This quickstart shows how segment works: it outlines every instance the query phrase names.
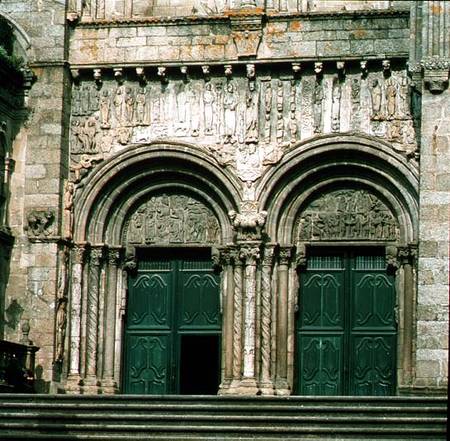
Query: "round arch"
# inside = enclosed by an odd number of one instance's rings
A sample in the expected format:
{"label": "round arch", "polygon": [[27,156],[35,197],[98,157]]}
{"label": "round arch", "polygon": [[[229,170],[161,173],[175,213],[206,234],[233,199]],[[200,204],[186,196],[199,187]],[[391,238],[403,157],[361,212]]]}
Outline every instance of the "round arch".
{"label": "round arch", "polygon": [[26,61],[34,57],[34,52],[31,45],[31,40],[26,32],[18,22],[13,19],[10,15],[5,12],[0,11],[0,16],[7,20],[10,23],[13,35],[13,51],[15,56],[22,57]]}
{"label": "round arch", "polygon": [[129,147],[103,163],[90,175],[89,180],[76,197],[75,205],[74,238],[75,242],[106,243],[111,246],[122,246],[123,234],[129,211],[152,194],[168,191],[191,195],[208,207],[218,219],[221,229],[221,242],[226,243],[232,239],[231,227],[227,214],[229,210],[236,209],[241,190],[238,180],[221,168],[199,148],[186,144],[163,142]]}
{"label": "round arch", "polygon": [[378,196],[389,208],[399,223],[399,241],[401,245],[417,241],[418,197],[418,171],[404,155],[395,151],[388,143],[364,135],[328,135],[298,144],[288,151],[282,161],[264,176],[259,186],[261,207],[268,212],[267,223],[267,233],[271,240],[283,244],[295,244],[294,232],[296,219],[307,201],[324,191],[337,187],[342,188],[346,186],[366,188]]}

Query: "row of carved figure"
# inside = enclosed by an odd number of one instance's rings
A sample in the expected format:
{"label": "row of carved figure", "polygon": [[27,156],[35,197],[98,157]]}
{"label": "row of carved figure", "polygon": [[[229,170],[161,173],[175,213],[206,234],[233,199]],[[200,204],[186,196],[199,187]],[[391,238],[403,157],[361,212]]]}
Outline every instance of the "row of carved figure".
{"label": "row of carved figure", "polygon": [[[411,118],[411,98],[409,81],[404,72],[394,72],[388,79],[380,73],[371,73],[365,78],[350,74],[344,79],[338,76],[305,76],[299,79],[279,79],[264,77],[248,80],[244,78],[181,81],[176,80],[165,83],[150,82],[145,86],[130,81],[122,84],[106,81],[100,89],[94,82],[82,82],[73,86],[71,133],[71,154],[109,154],[113,145],[125,145],[131,142],[147,142],[160,137],[180,137],[195,140],[200,143],[239,144],[256,143],[288,145],[317,133],[355,130],[390,138],[399,143],[414,144],[414,129]],[[403,126],[411,129],[400,133]]]}

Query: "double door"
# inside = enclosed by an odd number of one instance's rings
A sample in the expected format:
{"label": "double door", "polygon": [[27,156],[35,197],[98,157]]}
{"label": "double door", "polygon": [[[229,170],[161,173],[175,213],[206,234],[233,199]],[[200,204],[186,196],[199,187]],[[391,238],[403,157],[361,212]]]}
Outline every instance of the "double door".
{"label": "double door", "polygon": [[126,316],[123,379],[123,392],[130,394],[217,394],[220,374],[220,351],[221,319],[218,275],[213,272],[210,251],[206,249],[187,250],[179,249],[165,250],[161,249],[150,252],[142,252],[138,257],[138,272],[129,278],[127,312]]}
{"label": "double door", "polygon": [[357,249],[351,252],[327,250],[311,253],[308,258],[306,270],[300,273],[299,310],[296,325],[296,351],[297,355],[296,370],[296,393],[303,395],[395,395],[397,325],[395,312],[396,300],[394,276],[387,272],[383,249]]}

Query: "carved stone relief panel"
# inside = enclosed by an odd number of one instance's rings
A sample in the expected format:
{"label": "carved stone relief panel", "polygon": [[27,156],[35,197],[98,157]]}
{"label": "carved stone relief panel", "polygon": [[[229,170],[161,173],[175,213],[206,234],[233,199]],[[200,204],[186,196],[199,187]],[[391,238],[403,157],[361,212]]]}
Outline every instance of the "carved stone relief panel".
{"label": "carved stone relief panel", "polygon": [[217,219],[210,209],[200,202],[187,195],[179,194],[159,194],[153,196],[132,212],[127,223],[125,231],[125,239],[128,244],[137,245],[162,244],[212,244],[220,242],[220,227]]}
{"label": "carved stone relief panel", "polygon": [[99,82],[83,77],[74,83],[72,101],[71,138],[71,180],[77,184],[98,163],[131,144],[149,143],[156,140],[177,139],[195,144],[213,156],[222,167],[230,167],[249,188],[260,178],[265,168],[278,162],[287,148],[302,140],[325,133],[364,132],[390,141],[396,150],[408,156],[414,156],[417,148],[415,131],[416,123],[412,117],[409,79],[404,71],[383,72],[381,67],[363,74],[358,65],[327,71],[321,67],[319,74],[307,69],[299,75],[292,71],[271,73],[266,69],[261,76],[253,65],[247,65],[247,71],[229,66],[221,73],[219,67],[202,66],[202,71],[159,67],[154,79],[141,68],[141,75],[129,72],[114,79],[107,72]]}
{"label": "carved stone relief panel", "polygon": [[399,225],[389,208],[374,194],[367,190],[341,189],[329,192],[311,201],[302,212],[296,223],[296,236],[299,241],[342,240],[363,240],[394,241],[398,239],[399,231]]}

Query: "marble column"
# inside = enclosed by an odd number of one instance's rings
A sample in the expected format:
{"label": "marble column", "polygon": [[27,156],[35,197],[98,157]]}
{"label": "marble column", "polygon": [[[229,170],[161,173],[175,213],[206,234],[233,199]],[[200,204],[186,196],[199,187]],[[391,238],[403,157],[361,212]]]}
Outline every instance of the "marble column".
{"label": "marble column", "polygon": [[[96,246],[91,249],[90,262],[88,274],[87,318],[86,325],[86,376],[82,383],[86,387],[94,387],[98,386],[97,369],[98,334],[99,303],[100,281],[101,266],[103,259],[104,246]],[[95,392],[93,389],[91,392]]]}
{"label": "marble column", "polygon": [[269,244],[265,246],[262,262],[261,295],[261,358],[260,391],[262,395],[274,395],[274,387],[271,376],[271,362],[272,334],[271,330],[272,324],[272,269],[274,261],[275,246]]}
{"label": "marble column", "polygon": [[220,253],[220,260],[222,264],[224,274],[223,293],[223,331],[222,338],[223,340],[222,351],[224,358],[224,370],[222,382],[220,386],[219,394],[221,395],[229,393],[229,389],[233,378],[233,319],[234,293],[234,284],[233,263],[236,251],[234,247],[229,246],[222,249]]}
{"label": "marble column", "polygon": [[279,252],[278,278],[277,301],[277,321],[276,328],[277,332],[276,339],[277,339],[276,362],[277,367],[275,385],[277,395],[290,395],[290,390],[287,376],[288,374],[288,362],[287,358],[288,348],[288,303],[289,297],[288,293],[289,281],[289,266],[291,255],[291,247],[280,247]]}
{"label": "marble column", "polygon": [[240,387],[243,393],[256,395],[258,391],[255,374],[256,324],[256,274],[257,266],[260,256],[260,244],[246,244],[240,246],[240,255],[245,264],[244,302],[244,334],[243,357],[243,375]]}
{"label": "marble column", "polygon": [[114,378],[115,347],[116,313],[118,274],[119,268],[121,261],[121,248],[109,248],[107,253],[108,265],[104,321],[103,328],[104,336],[103,359],[103,369],[101,385],[103,394],[112,394],[118,392],[118,386]]}
{"label": "marble column", "polygon": [[66,385],[66,389],[73,393],[80,393],[80,348],[81,326],[81,304],[83,280],[83,271],[88,248],[87,242],[81,244],[75,244],[72,251],[71,289],[70,294],[70,338],[68,376]]}

